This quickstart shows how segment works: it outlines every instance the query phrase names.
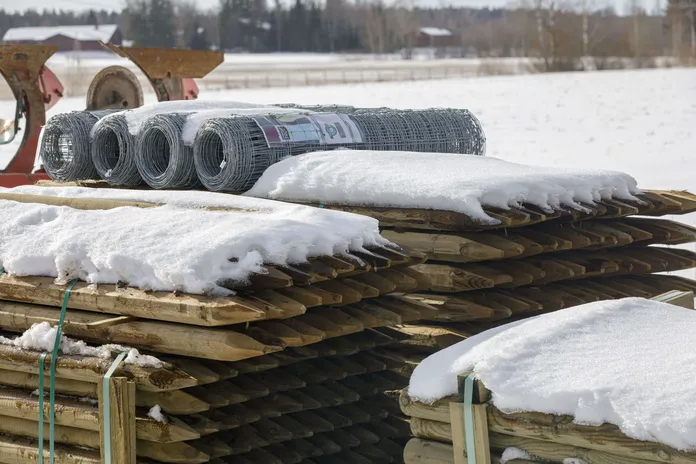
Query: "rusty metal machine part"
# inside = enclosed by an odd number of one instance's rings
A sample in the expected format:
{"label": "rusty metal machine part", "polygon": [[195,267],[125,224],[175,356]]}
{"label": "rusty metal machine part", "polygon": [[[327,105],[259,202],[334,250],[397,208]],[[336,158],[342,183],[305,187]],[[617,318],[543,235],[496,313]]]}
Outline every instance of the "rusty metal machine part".
{"label": "rusty metal machine part", "polygon": [[14,156],[4,170],[0,170],[0,186],[9,187],[31,183],[37,180],[49,178],[42,172],[32,173],[41,129],[46,120],[46,110],[56,104],[63,94],[63,87],[53,73],[43,65],[57,51],[58,47],[38,45],[0,45],[0,73],[7,82],[17,102],[17,109],[14,122],[15,126],[8,129],[16,130],[20,118],[25,118],[25,127],[21,142]]}
{"label": "rusty metal machine part", "polygon": [[93,79],[88,89],[86,100],[86,109],[91,110],[114,109],[130,109],[142,106],[144,102],[143,91],[136,75],[128,69],[122,66],[110,66],[100,71]]}
{"label": "rusty metal machine part", "polygon": [[221,52],[177,49],[141,48],[121,47],[108,43],[101,42],[102,45],[120,56],[128,59],[137,65],[149,80],[157,96],[158,101],[167,101],[196,99],[198,95],[198,88],[193,79],[204,77],[223,62],[225,55]]}

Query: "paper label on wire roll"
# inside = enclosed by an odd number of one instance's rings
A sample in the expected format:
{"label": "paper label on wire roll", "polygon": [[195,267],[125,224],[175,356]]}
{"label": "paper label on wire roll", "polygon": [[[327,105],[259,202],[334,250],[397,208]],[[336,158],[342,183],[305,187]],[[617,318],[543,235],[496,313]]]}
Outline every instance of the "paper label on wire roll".
{"label": "paper label on wire roll", "polygon": [[356,124],[346,115],[331,113],[309,114],[290,114],[259,116],[253,116],[254,120],[262,131],[267,144],[269,148],[297,144],[322,145],[347,145],[363,142],[363,136]]}

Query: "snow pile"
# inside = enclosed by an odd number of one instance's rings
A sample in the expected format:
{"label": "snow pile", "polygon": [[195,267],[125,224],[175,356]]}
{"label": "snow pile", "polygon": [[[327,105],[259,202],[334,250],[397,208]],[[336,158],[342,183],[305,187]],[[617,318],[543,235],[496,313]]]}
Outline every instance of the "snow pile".
{"label": "snow pile", "polygon": [[[59,352],[65,355],[77,355],[110,359],[113,352],[129,352],[123,362],[127,364],[134,364],[143,367],[161,368],[164,364],[154,356],[140,354],[137,349],[112,344],[93,347],[87,345],[84,341],[72,339],[63,335],[60,340]],[[57,329],[45,321],[34,324],[22,334],[13,339],[0,336],[0,344],[12,346],[26,350],[53,352]]]}
{"label": "snow pile", "polygon": [[[217,284],[224,280],[245,281],[251,273],[263,272],[262,263],[279,265],[304,262],[310,257],[364,250],[364,246],[389,243],[380,236],[376,220],[358,215],[302,206],[228,196],[223,203],[230,207],[248,208],[264,207],[256,210],[218,211],[187,209],[172,205],[144,209],[128,207],[93,211],[79,210],[63,207],[0,201],[0,264],[8,274],[18,276],[52,276],[63,282],[76,278],[91,283],[124,283],[143,289],[220,295],[232,293]],[[160,200],[175,192],[152,193]],[[195,198],[193,193],[187,192],[182,194],[185,199]]]}
{"label": "snow pile", "polygon": [[696,403],[696,380],[692,374],[696,362],[696,315],[695,311],[639,298],[591,303],[516,322],[479,334],[428,357],[416,368],[410,380],[409,395],[416,400],[429,402],[457,393],[456,375],[471,370],[492,392],[492,404],[506,412],[533,411],[550,414],[574,416],[576,423],[595,425],[607,422],[618,426],[625,434],[638,440],[659,441],[681,450],[696,450],[696,412],[684,406]]}
{"label": "snow pile", "polygon": [[521,459],[532,460],[532,456],[523,450],[518,448],[511,447],[505,449],[502,455],[500,460],[500,464],[504,464],[510,461],[517,459]]}
{"label": "snow pile", "polygon": [[547,210],[563,206],[582,209],[578,202],[586,203],[609,198],[635,200],[634,194],[639,193],[635,179],[626,174],[613,171],[549,168],[512,163],[493,158],[452,154],[337,150],[311,153],[286,159],[268,168],[252,189],[244,194],[248,196],[296,201],[311,201],[329,204],[341,204],[433,209],[459,212],[487,223],[498,223],[483,211],[482,206],[507,208],[526,202]]}
{"label": "snow pile", "polygon": [[161,406],[157,404],[151,408],[147,414],[147,416],[151,418],[160,423],[165,423],[166,425],[167,421],[165,417],[162,412],[161,407]]}

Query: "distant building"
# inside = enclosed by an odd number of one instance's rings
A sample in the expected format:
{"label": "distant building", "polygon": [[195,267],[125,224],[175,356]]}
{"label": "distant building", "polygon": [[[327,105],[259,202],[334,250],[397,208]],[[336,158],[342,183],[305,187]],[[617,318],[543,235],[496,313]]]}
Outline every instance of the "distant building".
{"label": "distant building", "polygon": [[419,31],[417,42],[417,48],[429,48],[436,49],[449,47],[459,45],[459,38],[454,33],[447,29],[435,27],[422,27]]}
{"label": "distant building", "polygon": [[103,49],[98,41],[110,42],[116,45],[122,45],[123,35],[117,25],[84,25],[78,26],[32,27],[21,27],[8,29],[1,40],[6,44],[41,44],[58,46],[60,51],[86,50],[90,51]]}

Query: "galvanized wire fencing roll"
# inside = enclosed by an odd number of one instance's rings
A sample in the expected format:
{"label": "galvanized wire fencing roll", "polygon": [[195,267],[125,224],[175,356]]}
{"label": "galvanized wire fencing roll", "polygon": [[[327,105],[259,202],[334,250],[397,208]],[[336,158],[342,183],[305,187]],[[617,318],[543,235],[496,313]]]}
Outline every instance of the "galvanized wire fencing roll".
{"label": "galvanized wire fencing roll", "polygon": [[194,187],[199,184],[198,176],[195,170],[192,147],[186,145],[181,137],[182,129],[189,114],[170,113],[151,117],[144,122],[137,136],[136,153],[135,159],[138,171],[145,182],[151,187],[156,189],[175,188],[181,189]]}
{"label": "galvanized wire fencing roll", "polygon": [[91,144],[91,151],[92,159],[100,177],[110,184],[120,186],[134,186],[142,184],[143,180],[137,169],[135,158],[136,150],[136,141],[134,136],[130,133],[126,117],[122,114],[114,114],[103,119],[93,129]]}
{"label": "galvanized wire fencing roll", "polygon": [[294,114],[277,118],[270,114],[262,117],[239,116],[211,119],[201,124],[194,142],[194,160],[199,179],[208,190],[240,192],[250,189],[267,167],[284,158],[313,151],[344,147],[353,149],[390,150],[455,153],[481,155],[485,154],[485,136],[478,120],[467,110],[434,109],[430,110],[397,110],[382,108],[378,109],[360,109],[351,114],[330,113]]}
{"label": "galvanized wire fencing roll", "polygon": [[99,175],[93,163],[90,148],[90,134],[95,124],[103,117],[114,112],[110,110],[102,111],[76,111],[59,114],[50,118],[44,127],[40,150],[40,155],[44,169],[53,180],[64,182],[89,179],[98,179]]}
{"label": "galvanized wire fencing roll", "polygon": [[194,145],[194,156],[195,168],[200,180],[207,189],[214,191],[241,192],[250,189],[267,168],[284,157],[292,154],[290,147],[269,148],[263,132],[252,117],[244,116],[232,116],[227,118],[210,119],[202,124],[197,133]]}

